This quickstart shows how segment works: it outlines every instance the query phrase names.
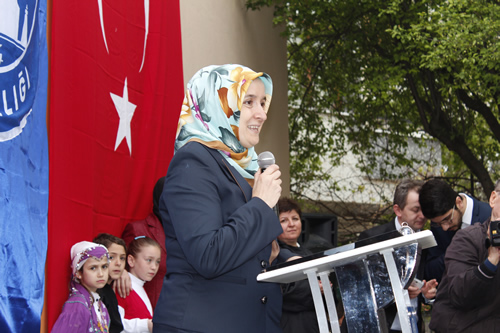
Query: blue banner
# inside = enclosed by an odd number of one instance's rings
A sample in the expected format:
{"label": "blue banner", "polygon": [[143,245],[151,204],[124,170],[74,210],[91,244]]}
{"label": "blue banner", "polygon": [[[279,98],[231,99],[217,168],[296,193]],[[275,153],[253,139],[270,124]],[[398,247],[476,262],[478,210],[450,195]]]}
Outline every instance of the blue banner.
{"label": "blue banner", "polygon": [[48,62],[46,36],[46,0],[3,0],[0,12],[0,332],[39,332],[44,293],[44,272],[47,248],[48,176],[48,146],[46,120],[48,72]]}

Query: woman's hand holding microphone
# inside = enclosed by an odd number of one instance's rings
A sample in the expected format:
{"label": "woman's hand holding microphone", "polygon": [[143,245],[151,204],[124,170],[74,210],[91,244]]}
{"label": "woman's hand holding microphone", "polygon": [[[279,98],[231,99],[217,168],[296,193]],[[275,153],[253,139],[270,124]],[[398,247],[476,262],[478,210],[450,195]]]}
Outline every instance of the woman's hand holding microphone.
{"label": "woman's hand holding microphone", "polygon": [[263,171],[261,169],[255,174],[254,185],[252,195],[253,197],[257,197],[261,199],[271,208],[275,207],[281,195],[282,190],[281,185],[282,182],[280,178],[281,174],[280,170],[278,165],[273,164],[267,168]]}

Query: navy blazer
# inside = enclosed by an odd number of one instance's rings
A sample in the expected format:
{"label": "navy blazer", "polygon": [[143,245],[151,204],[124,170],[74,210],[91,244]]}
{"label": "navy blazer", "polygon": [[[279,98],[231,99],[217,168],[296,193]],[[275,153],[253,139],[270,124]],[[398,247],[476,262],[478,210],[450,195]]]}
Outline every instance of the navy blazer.
{"label": "navy blazer", "polygon": [[[160,212],[166,236],[167,260],[167,272],[153,318],[155,332],[207,332],[222,333],[246,332],[250,333],[281,332],[280,325],[282,298],[279,284],[257,282],[256,277],[270,264],[271,244],[283,231],[279,219],[270,207],[259,198],[252,198],[252,188],[247,182],[225,159],[219,152],[192,141],[183,147],[174,155],[170,164],[160,202]],[[288,259],[293,254],[282,250],[279,255],[282,260]]]}
{"label": "navy blazer", "polygon": [[[437,246],[427,249],[427,257],[424,277],[426,280],[430,280],[434,278],[439,282],[440,282],[445,269],[444,260],[445,253],[453,238],[457,231],[444,231],[440,226],[436,227],[431,224],[431,230],[437,242]],[[473,200],[473,205],[471,225],[478,222],[483,223],[491,217],[491,208],[489,204],[478,200],[473,197],[469,196]]]}

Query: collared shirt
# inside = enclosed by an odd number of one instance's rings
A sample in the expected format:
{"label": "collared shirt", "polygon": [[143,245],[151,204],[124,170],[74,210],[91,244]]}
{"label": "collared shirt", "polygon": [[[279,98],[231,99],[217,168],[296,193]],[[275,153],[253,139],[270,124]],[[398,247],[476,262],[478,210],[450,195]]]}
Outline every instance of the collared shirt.
{"label": "collared shirt", "polygon": [[[401,222],[400,222],[398,217],[396,215],[395,222],[396,229],[399,233],[402,227],[401,224],[403,223]],[[420,229],[418,230],[416,230],[416,232],[420,231]]]}
{"label": "collared shirt", "polygon": [[403,222],[400,222],[398,217],[396,215],[396,217],[394,221],[397,232],[398,231],[399,233],[402,227],[401,224]]}
{"label": "collared shirt", "polygon": [[101,309],[99,305],[100,297],[99,293],[93,292],[91,290],[91,294],[94,300],[93,305],[94,310],[97,316],[98,321],[101,322],[102,322],[101,311]]}
{"label": "collared shirt", "polygon": [[465,228],[471,225],[472,221],[473,203],[473,202],[472,198],[467,195],[463,193],[459,193],[463,200],[464,196],[466,200],[466,209],[463,215],[462,220],[462,224],[461,229]]}

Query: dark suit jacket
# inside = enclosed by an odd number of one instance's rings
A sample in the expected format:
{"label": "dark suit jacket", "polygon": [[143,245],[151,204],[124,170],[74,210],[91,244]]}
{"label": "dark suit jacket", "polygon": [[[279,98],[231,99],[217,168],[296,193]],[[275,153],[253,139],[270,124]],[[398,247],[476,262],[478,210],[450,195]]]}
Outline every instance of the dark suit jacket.
{"label": "dark suit jacket", "polygon": [[144,284],[144,288],[151,302],[151,303],[154,310],[159,297],[163,283],[163,279],[166,273],[166,260],[167,256],[165,244],[165,234],[161,223],[157,216],[152,212],[146,219],[132,222],[127,224],[122,234],[122,237],[128,246],[137,236],[146,236],[156,241],[161,246],[161,262],[156,276],[150,281]]}
{"label": "dark suit jacket", "polygon": [[[167,252],[167,273],[153,319],[155,333],[170,332],[189,332],[222,333],[246,332],[250,333],[281,332],[280,323],[282,300],[280,286],[274,283],[256,282],[257,275],[270,264],[271,244],[283,231],[278,218],[271,208],[259,198],[252,198],[252,189],[245,179],[231,166],[220,153],[195,142],[190,142],[176,152],[170,164],[160,202],[160,212],[166,236]],[[283,249],[280,253],[280,259],[288,259],[293,254]]]}
{"label": "dark suit jacket", "polygon": [[395,225],[395,221],[394,218],[391,222],[380,225],[366,230],[360,233],[358,240],[362,240],[377,236],[397,230]]}
{"label": "dark suit jacket", "polygon": [[[395,219],[394,219],[389,222],[385,224],[377,226],[367,230],[363,231],[360,235],[358,240],[362,240],[373,237],[396,230]],[[387,328],[390,329],[395,318],[397,314],[397,307],[395,303],[393,303],[385,308],[385,312],[387,324]],[[424,332],[423,327],[423,319],[421,315],[420,306],[417,309],[416,308],[419,322],[418,324],[419,332]],[[422,279],[423,271],[423,264],[420,264],[416,274],[419,279]],[[421,293],[418,297],[419,305],[423,300]],[[421,258],[421,262],[426,260]]]}
{"label": "dark suit jacket", "polygon": [[[431,226],[431,230],[437,242],[437,246],[427,249],[427,257],[424,277],[426,280],[430,280],[434,278],[439,282],[440,282],[445,269],[444,260],[445,253],[453,238],[457,231],[445,231],[440,227]],[[491,208],[488,203],[482,202],[472,197],[473,205],[471,225],[478,222],[482,223],[491,217]]]}
{"label": "dark suit jacket", "polygon": [[[283,311],[281,319],[281,326],[283,330],[283,333],[319,333],[319,328],[314,303],[310,286],[307,279],[288,284],[282,284],[283,298]],[[296,247],[280,242],[279,243],[281,249],[289,249],[292,253],[304,257],[314,254],[304,246]]]}

